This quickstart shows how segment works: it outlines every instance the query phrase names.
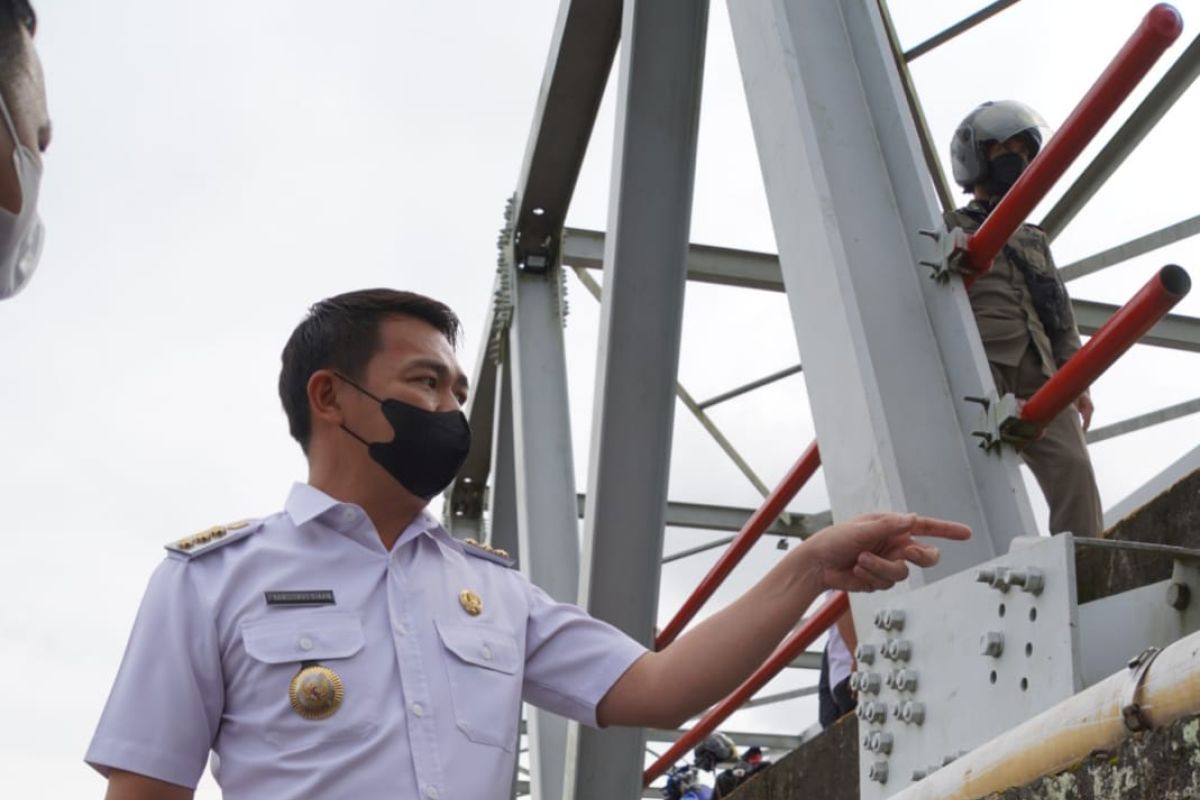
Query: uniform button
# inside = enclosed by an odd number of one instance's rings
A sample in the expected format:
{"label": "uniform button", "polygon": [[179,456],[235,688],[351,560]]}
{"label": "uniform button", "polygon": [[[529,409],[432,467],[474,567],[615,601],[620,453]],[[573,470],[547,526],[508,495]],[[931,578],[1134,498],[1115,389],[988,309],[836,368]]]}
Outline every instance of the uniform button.
{"label": "uniform button", "polygon": [[406,627],[403,623],[396,622],[394,628],[396,634],[400,636],[405,636],[409,633]]}
{"label": "uniform button", "polygon": [[493,657],[493,653],[489,645],[484,645],[482,651],[483,658],[490,661]]}
{"label": "uniform button", "polygon": [[414,703],[410,705],[410,709],[414,716],[418,717],[418,718],[423,716],[424,712],[423,706],[418,703]]}
{"label": "uniform button", "polygon": [[342,520],[347,523],[354,522],[358,517],[358,513],[356,509],[350,508],[344,508],[341,513]]}
{"label": "uniform button", "polygon": [[301,636],[298,641],[298,645],[302,650],[307,651],[312,650],[313,646],[313,641],[307,636]]}
{"label": "uniform button", "polygon": [[424,793],[429,800],[437,800],[439,797],[439,793],[436,787],[431,785],[427,785]]}

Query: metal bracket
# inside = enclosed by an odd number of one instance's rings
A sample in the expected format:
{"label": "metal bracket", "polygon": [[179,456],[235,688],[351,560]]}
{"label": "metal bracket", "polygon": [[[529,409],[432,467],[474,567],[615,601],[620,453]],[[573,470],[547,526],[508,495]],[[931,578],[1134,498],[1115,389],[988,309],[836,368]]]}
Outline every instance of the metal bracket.
{"label": "metal bracket", "polygon": [[1125,726],[1132,732],[1136,732],[1149,729],[1150,725],[1144,715],[1142,707],[1137,701],[1137,694],[1150,665],[1161,652],[1160,648],[1151,646],[1147,648],[1139,655],[1129,661],[1128,666],[1132,673],[1128,690],[1125,696],[1121,711]]}
{"label": "metal bracket", "polygon": [[921,261],[917,263],[931,269],[931,278],[940,283],[948,283],[952,274],[966,275],[972,272],[967,268],[966,253],[967,232],[959,228],[948,230],[942,225],[937,229],[919,229],[919,234],[933,240],[937,248],[937,261]]}
{"label": "metal bracket", "polygon": [[977,429],[970,432],[972,436],[978,438],[980,447],[990,452],[997,451],[1004,442],[1016,445],[1022,445],[1036,438],[1039,432],[1036,426],[1020,418],[1019,414],[1022,403],[1012,393],[997,397],[995,391],[984,397],[965,397],[964,400],[980,405],[982,409]]}

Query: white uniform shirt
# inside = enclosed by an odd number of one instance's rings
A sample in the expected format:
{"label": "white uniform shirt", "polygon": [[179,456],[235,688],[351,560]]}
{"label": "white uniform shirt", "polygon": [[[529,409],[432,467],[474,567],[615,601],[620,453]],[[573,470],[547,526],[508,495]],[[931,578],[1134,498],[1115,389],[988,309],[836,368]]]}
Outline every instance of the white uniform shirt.
{"label": "white uniform shirt", "polygon": [[[833,624],[828,631],[828,638],[826,650],[829,668],[829,685],[831,689],[850,677],[853,665],[851,653],[837,626]],[[826,593],[824,598],[826,602],[833,597],[833,593]]]}
{"label": "white uniform shirt", "polygon": [[[596,704],[645,648],[573,605],[557,603],[514,570],[470,554],[427,513],[418,517],[387,552],[363,510],[297,483],[281,512],[228,535],[229,540],[191,554],[171,553],[152,576],[115,683],[85,760],[105,775],[113,767],[189,787],[196,786],[211,750],[215,751],[214,772],[225,798],[445,798],[507,798],[510,793],[522,700],[595,727]],[[345,688],[342,706],[326,719],[308,720],[293,710],[288,691],[293,676],[309,661],[334,669]],[[332,591],[335,605],[268,605],[265,592]],[[463,589],[476,593],[484,608],[477,616],[469,615],[458,598]]]}

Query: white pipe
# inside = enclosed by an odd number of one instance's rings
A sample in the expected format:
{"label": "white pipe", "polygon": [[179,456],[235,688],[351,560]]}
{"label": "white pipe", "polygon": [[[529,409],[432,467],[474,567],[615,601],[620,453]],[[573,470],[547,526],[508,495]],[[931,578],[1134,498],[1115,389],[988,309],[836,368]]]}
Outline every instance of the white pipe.
{"label": "white pipe", "polygon": [[[1062,771],[1095,750],[1112,750],[1129,734],[1121,714],[1132,680],[1132,671],[1125,670],[1102,681],[995,738],[915,784],[892,796],[891,800],[968,800],[1028,783],[1040,777]],[[1162,650],[1145,673],[1137,698],[1151,728],[1163,727],[1182,717],[1200,711],[1200,633],[1194,633]]]}

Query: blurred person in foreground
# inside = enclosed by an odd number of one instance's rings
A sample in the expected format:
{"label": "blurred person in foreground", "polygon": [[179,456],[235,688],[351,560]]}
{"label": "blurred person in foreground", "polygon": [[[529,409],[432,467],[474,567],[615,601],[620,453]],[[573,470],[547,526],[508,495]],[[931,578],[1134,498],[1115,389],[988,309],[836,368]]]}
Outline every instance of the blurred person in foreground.
{"label": "blurred person in foreground", "polygon": [[38,22],[33,8],[26,0],[0,0],[0,150],[5,156],[0,158],[0,299],[11,297],[23,289],[35,270],[41,255],[43,229],[37,208],[42,172],[42,154],[50,143],[50,128],[42,69],[34,43]]}

